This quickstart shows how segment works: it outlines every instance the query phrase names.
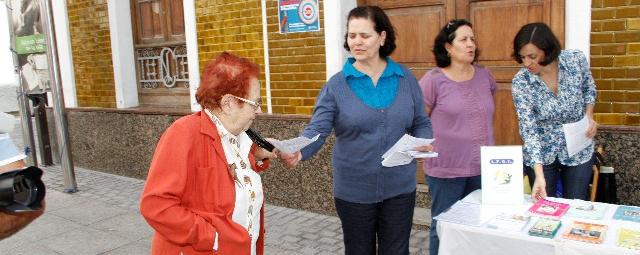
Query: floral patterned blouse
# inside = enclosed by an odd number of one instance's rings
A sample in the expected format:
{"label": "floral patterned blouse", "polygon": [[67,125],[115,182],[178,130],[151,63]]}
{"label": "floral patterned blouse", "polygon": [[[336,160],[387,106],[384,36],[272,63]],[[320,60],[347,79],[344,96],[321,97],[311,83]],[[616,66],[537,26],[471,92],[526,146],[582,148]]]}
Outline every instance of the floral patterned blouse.
{"label": "floral patterned blouse", "polygon": [[557,158],[562,165],[573,166],[581,164],[591,159],[593,151],[593,144],[570,157],[567,151],[565,137],[563,131],[562,124],[579,121],[586,114],[586,105],[595,103],[596,94],[595,83],[590,71],[586,56],[580,50],[563,50],[558,57],[559,68],[558,79],[558,91],[556,95],[548,88],[539,76],[529,72],[527,68],[521,68],[512,81],[512,93],[517,115],[519,120],[519,128],[520,134],[524,141],[524,147],[523,151],[525,164],[532,167],[536,163],[547,165],[552,164]]}

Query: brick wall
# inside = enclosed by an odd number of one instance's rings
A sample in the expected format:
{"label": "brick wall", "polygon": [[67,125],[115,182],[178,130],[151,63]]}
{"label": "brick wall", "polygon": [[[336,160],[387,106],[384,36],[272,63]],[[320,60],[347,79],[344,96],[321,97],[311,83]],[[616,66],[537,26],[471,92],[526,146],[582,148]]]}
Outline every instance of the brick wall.
{"label": "brick wall", "polygon": [[598,91],[595,113],[596,121],[602,124],[613,125],[640,125],[640,0],[592,0],[591,62],[591,68]]}
{"label": "brick wall", "polygon": [[198,46],[200,71],[202,71],[206,64],[220,53],[226,51],[242,57],[248,58],[253,62],[259,64],[261,70],[260,79],[262,82],[261,94],[263,98],[264,105],[263,110],[266,110],[266,95],[264,81],[264,68],[262,30],[261,5],[260,1],[232,0],[227,1],[207,0],[196,0],[196,26],[198,37]]}
{"label": "brick wall", "polygon": [[320,7],[320,31],[316,32],[292,33],[282,34],[278,33],[279,26],[278,24],[277,1],[267,1],[269,49],[271,73],[271,90],[273,109],[274,113],[312,114],[316,96],[326,81],[326,69],[325,46],[324,38],[322,0],[318,3]]}
{"label": "brick wall", "polygon": [[[325,81],[324,31],[308,33],[278,34],[277,1],[267,1],[269,48],[271,75],[271,89],[273,109],[273,113],[285,113],[310,114],[314,105],[316,95]],[[264,85],[264,70],[261,5],[259,1],[233,0],[227,1],[205,0],[197,0],[196,5],[196,19],[198,38],[199,61],[201,70],[209,61],[222,51],[227,51],[248,58],[261,66],[261,79]],[[265,103],[266,92],[263,84],[262,96]]]}
{"label": "brick wall", "polygon": [[67,4],[69,19],[69,25],[74,66],[78,105],[81,107],[98,107],[115,108],[115,87],[111,53],[110,35],[107,5],[106,0],[67,0]]}

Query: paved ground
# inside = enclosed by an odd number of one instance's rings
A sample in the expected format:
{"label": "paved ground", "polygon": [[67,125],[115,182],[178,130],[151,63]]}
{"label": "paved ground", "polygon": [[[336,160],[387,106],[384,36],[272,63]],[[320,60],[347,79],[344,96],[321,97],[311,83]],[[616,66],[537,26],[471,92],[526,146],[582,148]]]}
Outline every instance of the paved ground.
{"label": "paved ground", "polygon": [[[79,192],[72,194],[63,193],[63,175],[59,166],[43,167],[45,173],[43,179],[47,187],[47,208],[45,214],[19,233],[7,239],[0,241],[0,254],[49,254],[66,255],[79,254],[83,255],[100,254],[148,254],[152,232],[150,228],[139,214],[138,203],[144,182],[141,180],[104,173],[76,167],[75,171]],[[339,218],[267,204],[265,209],[266,227],[265,252],[269,255],[304,254],[343,254],[342,233]],[[424,231],[413,231],[410,242],[411,254],[428,254],[428,233]],[[22,144],[19,126],[11,133],[17,144]]]}

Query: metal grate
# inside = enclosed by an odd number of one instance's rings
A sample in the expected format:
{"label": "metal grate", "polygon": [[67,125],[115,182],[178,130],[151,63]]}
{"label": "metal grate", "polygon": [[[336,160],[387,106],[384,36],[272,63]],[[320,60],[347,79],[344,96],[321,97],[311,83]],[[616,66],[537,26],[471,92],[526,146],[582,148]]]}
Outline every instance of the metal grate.
{"label": "metal grate", "polygon": [[137,49],[137,62],[139,70],[139,78],[138,82],[143,89],[152,89],[156,88],[161,84],[167,88],[173,88],[178,85],[187,88],[189,87],[189,83],[187,53],[185,44],[180,46],[170,47],[143,48]]}

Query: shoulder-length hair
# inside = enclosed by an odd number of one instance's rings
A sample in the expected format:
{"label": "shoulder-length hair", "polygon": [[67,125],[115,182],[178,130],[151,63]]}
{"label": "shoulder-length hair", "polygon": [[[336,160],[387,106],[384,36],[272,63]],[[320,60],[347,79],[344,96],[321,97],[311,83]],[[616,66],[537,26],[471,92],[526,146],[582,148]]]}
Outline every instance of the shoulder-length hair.
{"label": "shoulder-length hair", "polygon": [[[451,63],[451,59],[445,47],[447,43],[452,44],[452,43],[456,36],[456,31],[459,27],[464,26],[468,26],[471,28],[473,28],[472,24],[467,20],[463,19],[453,19],[444,26],[442,28],[436,37],[434,41],[433,52],[438,67],[443,68],[448,67]],[[479,54],[479,50],[476,46],[475,53],[473,62],[477,62]]]}
{"label": "shoulder-length hair", "polygon": [[[347,29],[348,27],[348,22],[355,18],[364,18],[369,20],[373,22],[374,26],[374,30],[381,35],[382,31],[386,31],[386,38],[383,46],[380,47],[379,51],[379,55],[381,58],[385,58],[392,54],[396,48],[396,44],[395,42],[396,38],[395,31],[391,22],[388,17],[380,7],[376,6],[360,6],[351,10],[348,15],[347,20]],[[348,51],[350,51],[347,41],[348,35],[348,30],[344,37],[344,48]]]}
{"label": "shoulder-length hair", "polygon": [[519,53],[522,47],[530,43],[545,52],[545,58],[538,64],[545,66],[551,63],[557,59],[561,51],[561,47],[559,41],[548,26],[543,23],[531,23],[523,26],[516,35],[513,42],[513,47],[514,51],[512,56],[517,63],[522,64],[522,57]]}
{"label": "shoulder-length hair", "polygon": [[220,101],[224,95],[229,94],[241,97],[246,97],[251,79],[258,78],[259,72],[259,66],[245,58],[236,56],[227,52],[222,52],[219,56],[209,62],[205,67],[203,71],[200,85],[196,92],[196,100],[204,109],[214,109],[220,107]]}

